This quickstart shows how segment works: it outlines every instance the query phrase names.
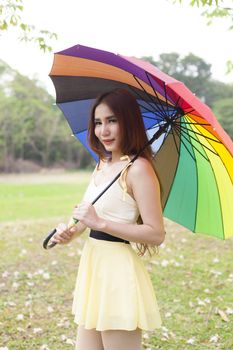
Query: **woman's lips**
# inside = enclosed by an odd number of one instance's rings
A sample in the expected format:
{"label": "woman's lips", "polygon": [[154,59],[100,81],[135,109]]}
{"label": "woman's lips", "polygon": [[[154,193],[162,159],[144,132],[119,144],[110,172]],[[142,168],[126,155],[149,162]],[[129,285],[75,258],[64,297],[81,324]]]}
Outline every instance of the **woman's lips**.
{"label": "woman's lips", "polygon": [[112,140],[102,140],[103,144],[108,145],[109,145],[114,142],[114,139],[110,139]]}

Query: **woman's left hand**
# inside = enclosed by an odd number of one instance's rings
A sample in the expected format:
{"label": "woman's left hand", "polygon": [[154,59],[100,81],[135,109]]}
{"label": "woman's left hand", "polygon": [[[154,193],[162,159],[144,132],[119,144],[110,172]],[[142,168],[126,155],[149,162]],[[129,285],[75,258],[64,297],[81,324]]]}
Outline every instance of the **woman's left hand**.
{"label": "woman's left hand", "polygon": [[101,226],[102,220],[97,214],[95,209],[93,205],[87,202],[83,202],[80,204],[76,205],[73,211],[73,218],[78,220],[83,224],[91,229],[96,230],[101,230]]}

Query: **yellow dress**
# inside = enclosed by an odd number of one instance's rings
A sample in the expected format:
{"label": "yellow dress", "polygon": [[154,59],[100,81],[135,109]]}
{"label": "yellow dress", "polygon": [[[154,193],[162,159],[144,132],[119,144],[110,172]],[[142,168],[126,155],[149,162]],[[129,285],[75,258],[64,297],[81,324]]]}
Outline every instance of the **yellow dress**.
{"label": "yellow dress", "polygon": [[[114,242],[88,237],[85,243],[80,261],[73,301],[72,312],[75,316],[75,322],[79,325],[83,326],[87,329],[95,329],[99,331],[110,330],[134,330],[137,328],[144,330],[153,330],[161,327],[161,319],[153,287],[148,273],[141,258],[137,254],[130,244],[126,244],[122,242]],[[94,205],[96,211],[99,216],[109,220],[121,223],[136,223],[139,215],[138,209],[135,200],[127,193],[123,189],[120,180],[117,180]],[[106,187],[108,183],[103,184],[96,186],[93,177],[88,187],[84,197],[85,201],[92,202],[102,190]]]}

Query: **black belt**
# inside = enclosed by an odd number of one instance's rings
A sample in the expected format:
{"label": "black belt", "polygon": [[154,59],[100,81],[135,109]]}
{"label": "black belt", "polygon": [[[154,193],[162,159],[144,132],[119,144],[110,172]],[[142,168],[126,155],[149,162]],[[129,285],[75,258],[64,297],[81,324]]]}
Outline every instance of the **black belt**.
{"label": "black belt", "polygon": [[116,242],[122,242],[126,244],[127,244],[131,243],[128,241],[115,236],[113,236],[104,232],[101,231],[91,230],[89,236],[96,239],[109,241]]}

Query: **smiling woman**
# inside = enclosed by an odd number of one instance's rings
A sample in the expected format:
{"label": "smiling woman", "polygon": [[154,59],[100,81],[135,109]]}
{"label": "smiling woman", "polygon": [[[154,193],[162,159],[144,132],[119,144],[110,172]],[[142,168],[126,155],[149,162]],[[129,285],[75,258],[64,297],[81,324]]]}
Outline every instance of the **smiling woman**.
{"label": "smiling woman", "polygon": [[[138,104],[133,96],[129,93],[119,93],[123,90],[116,90],[114,94],[107,93],[100,96],[96,101],[93,107],[88,129],[89,139],[89,144],[93,151],[97,153],[101,160],[106,159],[106,151],[113,151],[107,147],[115,147],[113,148],[121,154],[116,154],[116,160],[120,156],[128,154],[135,155],[147,144],[148,140]],[[150,161],[152,155],[149,147],[143,151],[142,155]],[[112,156],[110,161],[114,162],[115,152],[108,154]]]}
{"label": "smiling woman", "polygon": [[107,152],[112,152],[112,157],[115,156],[119,159],[119,155],[114,155],[120,148],[121,139],[118,118],[112,114],[111,109],[105,104],[101,104],[96,107],[94,121],[95,126],[94,131],[95,135],[99,141],[103,146]]}
{"label": "smiling woman", "polygon": [[[124,350],[132,349],[137,350],[141,349],[141,331],[160,328],[161,322],[159,310],[151,281],[142,261],[131,246],[130,241],[145,247],[152,246],[159,246],[163,241],[165,236],[160,195],[160,186],[151,161],[152,154],[150,147],[142,148],[148,142],[144,125],[138,104],[134,96],[125,89],[115,89],[100,96],[94,103],[89,121],[88,136],[90,147],[99,156],[99,160],[83,199],[73,210],[72,217],[78,221],[77,225],[68,226],[63,223],[59,224],[52,239],[52,243],[65,244],[81,234],[87,227],[91,230],[84,247],[79,267],[72,308],[78,328],[76,349],[109,350],[119,349]],[[105,187],[120,171],[121,175],[93,206],[93,199],[97,197]],[[134,161],[130,160],[140,151],[140,156]]]}

